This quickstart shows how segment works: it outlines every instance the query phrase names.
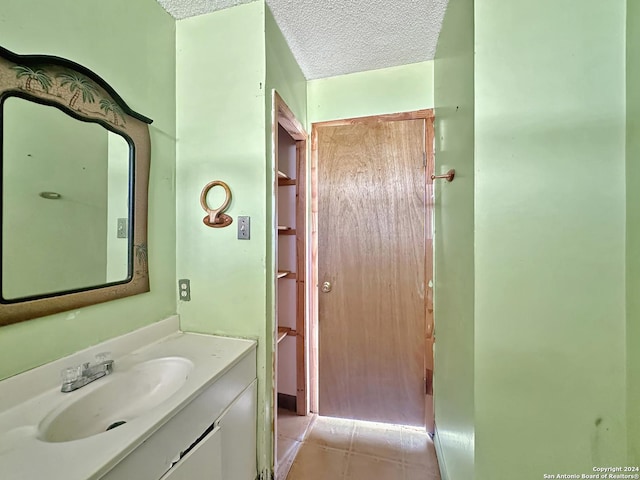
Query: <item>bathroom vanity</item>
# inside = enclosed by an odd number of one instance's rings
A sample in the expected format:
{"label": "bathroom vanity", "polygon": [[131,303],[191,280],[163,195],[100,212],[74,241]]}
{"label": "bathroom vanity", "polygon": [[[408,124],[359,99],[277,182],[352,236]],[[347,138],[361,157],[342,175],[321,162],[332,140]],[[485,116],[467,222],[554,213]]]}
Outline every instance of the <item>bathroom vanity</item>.
{"label": "bathroom vanity", "polygon": [[[0,382],[0,462],[3,480],[32,480],[38,478],[61,480],[216,480],[220,479],[251,480],[256,479],[256,342],[246,340],[177,332],[177,317],[166,320]],[[72,392],[60,392],[60,374],[65,368],[86,362],[108,349],[114,361],[112,373]]]}
{"label": "bathroom vanity", "polygon": [[[76,310],[91,305],[149,292],[147,229],[148,184],[151,158],[150,119],[132,110],[121,97],[100,75],[71,60],[48,55],[22,55],[0,47],[0,199],[4,208],[0,231],[0,327],[57,313]],[[219,479],[256,480],[256,345],[254,341],[179,332],[179,320],[175,316],[0,382],[0,479],[5,480],[214,480]],[[29,348],[36,350],[40,339],[34,337]]]}

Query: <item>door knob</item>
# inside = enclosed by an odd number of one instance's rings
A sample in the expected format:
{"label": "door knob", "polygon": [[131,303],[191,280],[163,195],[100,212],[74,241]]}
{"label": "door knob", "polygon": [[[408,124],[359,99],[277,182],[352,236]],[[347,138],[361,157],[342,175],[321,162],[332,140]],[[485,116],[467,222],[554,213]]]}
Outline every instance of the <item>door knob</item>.
{"label": "door knob", "polygon": [[322,285],[321,289],[323,293],[327,293],[331,291],[332,287],[330,282],[324,282]]}

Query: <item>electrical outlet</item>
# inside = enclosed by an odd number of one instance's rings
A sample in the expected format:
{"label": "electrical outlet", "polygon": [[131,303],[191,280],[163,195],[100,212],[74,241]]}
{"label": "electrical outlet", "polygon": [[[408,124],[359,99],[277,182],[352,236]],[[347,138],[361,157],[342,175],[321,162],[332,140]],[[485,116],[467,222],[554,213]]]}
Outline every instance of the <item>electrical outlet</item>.
{"label": "electrical outlet", "polygon": [[237,238],[243,240],[250,240],[250,216],[238,216]]}
{"label": "electrical outlet", "polygon": [[178,279],[179,291],[179,299],[183,301],[190,301],[190,280],[186,279],[180,279],[179,281]]}
{"label": "electrical outlet", "polygon": [[126,218],[118,218],[117,221],[117,238],[127,238],[128,236],[128,219]]}

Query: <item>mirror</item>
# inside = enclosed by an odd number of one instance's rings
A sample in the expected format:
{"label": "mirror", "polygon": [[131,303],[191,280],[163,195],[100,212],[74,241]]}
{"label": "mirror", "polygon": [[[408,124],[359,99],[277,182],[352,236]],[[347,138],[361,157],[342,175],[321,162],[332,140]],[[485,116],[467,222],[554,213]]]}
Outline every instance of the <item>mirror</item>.
{"label": "mirror", "polygon": [[127,240],[129,209],[128,187],[129,181],[129,145],[124,138],[95,123],[80,122],[54,107],[27,101],[18,97],[7,97],[2,105],[3,130],[2,155],[3,160],[2,191],[2,299],[13,300],[34,297],[124,281],[129,277],[128,264],[129,246]]}
{"label": "mirror", "polygon": [[146,213],[150,150],[148,127],[149,119],[132,111],[100,77],[80,65],[57,57],[16,55],[0,47],[0,104],[1,164],[0,319],[2,325],[148,291],[146,232]]}

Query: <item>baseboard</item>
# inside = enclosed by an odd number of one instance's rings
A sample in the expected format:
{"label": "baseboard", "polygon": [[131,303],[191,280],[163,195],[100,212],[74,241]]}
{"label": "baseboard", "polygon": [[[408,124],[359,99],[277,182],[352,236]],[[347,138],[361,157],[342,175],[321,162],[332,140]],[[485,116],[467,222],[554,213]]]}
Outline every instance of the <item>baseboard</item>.
{"label": "baseboard", "polygon": [[439,432],[436,424],[435,426],[434,443],[439,468],[441,480],[449,480],[448,472],[447,472],[443,449],[440,441]]}
{"label": "baseboard", "polygon": [[297,412],[297,400],[296,396],[282,393],[277,393],[277,402],[278,408],[282,408],[293,412]]}

